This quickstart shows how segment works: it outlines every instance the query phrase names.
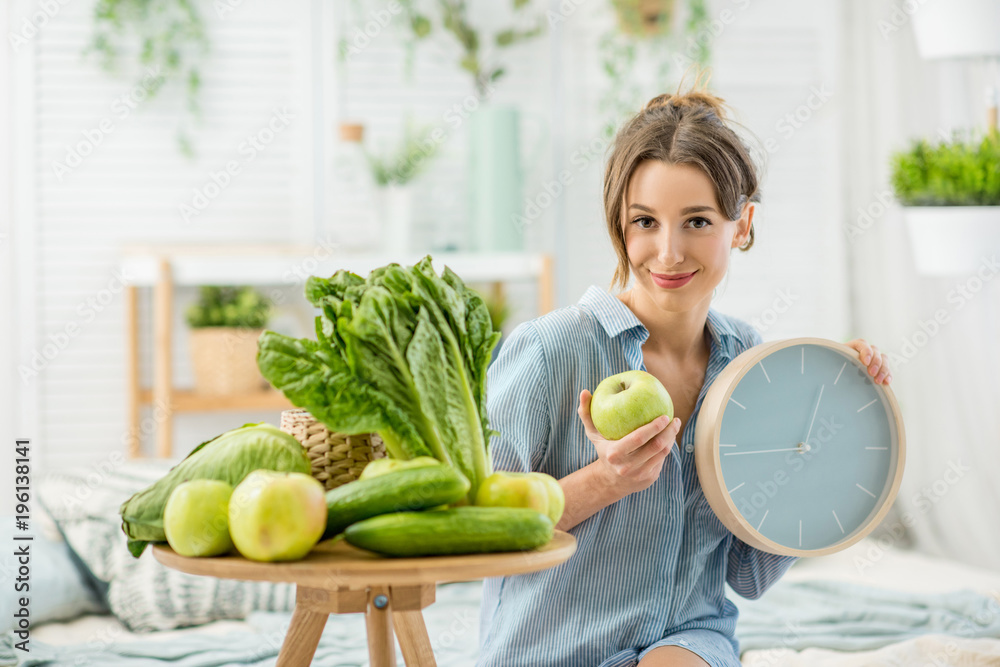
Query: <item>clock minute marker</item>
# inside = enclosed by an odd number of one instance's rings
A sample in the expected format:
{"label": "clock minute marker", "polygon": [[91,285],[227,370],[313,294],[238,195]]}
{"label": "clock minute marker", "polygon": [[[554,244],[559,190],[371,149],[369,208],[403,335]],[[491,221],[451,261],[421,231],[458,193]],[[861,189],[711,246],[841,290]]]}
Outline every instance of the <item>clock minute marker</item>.
{"label": "clock minute marker", "polygon": [[878,401],[877,397],[871,401],[857,410],[858,413],[870,406]]}
{"label": "clock minute marker", "polygon": [[835,510],[832,511],[832,512],[838,526],[843,534],[845,533],[844,529],[839,519],[836,514]]}
{"label": "clock minute marker", "polygon": [[763,365],[762,361],[757,363],[761,368],[766,378],[768,383],[772,383],[771,382],[768,375],[766,370]]}
{"label": "clock minute marker", "polygon": [[875,494],[861,486],[860,484],[856,483],[856,486],[863,491],[872,497],[877,499],[877,497]]}
{"label": "clock minute marker", "polygon": [[801,548],[802,544],[802,521],[800,518],[799,523],[799,540],[798,544]]}
{"label": "clock minute marker", "polygon": [[887,450],[890,448],[886,447],[865,447],[866,450]]}
{"label": "clock minute marker", "polygon": [[747,409],[745,406],[741,404],[733,398],[731,397],[728,399],[737,405],[741,408],[745,410]]}
{"label": "clock minute marker", "polygon": [[804,349],[805,351],[804,345],[801,349],[801,374],[804,374]]}
{"label": "clock minute marker", "polygon": [[847,361],[846,363],[845,361],[841,368],[833,384],[836,385],[837,382],[843,371],[846,366]]}
{"label": "clock minute marker", "polygon": [[740,488],[745,485],[746,482],[744,482],[731,489],[727,491],[730,495]]}
{"label": "clock minute marker", "polygon": [[761,520],[757,527],[757,531],[760,531],[760,529],[769,512],[769,510],[767,510]]}

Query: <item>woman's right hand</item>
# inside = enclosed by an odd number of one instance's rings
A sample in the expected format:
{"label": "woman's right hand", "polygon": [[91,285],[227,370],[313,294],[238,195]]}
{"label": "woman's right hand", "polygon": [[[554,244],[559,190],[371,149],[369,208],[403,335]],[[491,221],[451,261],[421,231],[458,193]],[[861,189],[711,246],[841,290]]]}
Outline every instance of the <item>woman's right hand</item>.
{"label": "woman's right hand", "polygon": [[649,487],[659,477],[663,464],[675,441],[681,427],[679,417],[668,422],[666,416],[662,416],[645,425],[638,428],[619,440],[609,440],[600,435],[593,423],[590,412],[591,392],[582,390],[578,412],[588,438],[594,445],[599,457],[595,464],[608,484],[619,493],[621,497]]}

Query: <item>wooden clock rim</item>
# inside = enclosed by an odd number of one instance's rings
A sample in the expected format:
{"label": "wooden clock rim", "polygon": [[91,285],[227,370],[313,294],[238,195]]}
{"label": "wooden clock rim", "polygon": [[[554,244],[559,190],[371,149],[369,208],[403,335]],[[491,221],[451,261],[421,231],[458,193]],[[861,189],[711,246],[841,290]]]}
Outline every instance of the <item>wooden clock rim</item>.
{"label": "wooden clock rim", "polygon": [[763,536],[740,513],[725,487],[718,444],[721,433],[722,415],[732,393],[742,379],[758,362],[782,349],[802,345],[816,345],[832,349],[854,362],[858,368],[867,374],[867,366],[860,360],[860,353],[848,346],[828,339],[813,337],[800,337],[762,343],[746,350],[731,361],[716,377],[704,398],[700,410],[695,433],[695,462],[700,483],[706,499],[722,523],[736,536],[751,546],[770,553],[789,556],[810,557],[832,554],[847,548],[867,536],[888,514],[900,488],[905,461],[905,435],[901,410],[890,387],[883,385],[873,385],[881,395],[880,404],[890,406],[890,438],[894,436],[898,443],[893,478],[888,491],[880,495],[878,510],[854,531],[835,544],[818,549],[798,549],[779,544]]}

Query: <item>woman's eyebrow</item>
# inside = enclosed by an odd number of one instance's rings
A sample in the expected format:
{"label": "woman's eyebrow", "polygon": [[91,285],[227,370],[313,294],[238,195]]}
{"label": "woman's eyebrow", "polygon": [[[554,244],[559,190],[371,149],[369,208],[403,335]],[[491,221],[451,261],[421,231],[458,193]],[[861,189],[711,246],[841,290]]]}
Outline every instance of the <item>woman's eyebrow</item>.
{"label": "woman's eyebrow", "polygon": [[[704,211],[710,211],[718,213],[718,212],[713,206],[700,205],[694,206],[687,207],[681,210],[682,215]],[[651,213],[655,213],[655,210],[642,204],[634,203],[629,206],[629,209],[635,208],[641,210]]]}

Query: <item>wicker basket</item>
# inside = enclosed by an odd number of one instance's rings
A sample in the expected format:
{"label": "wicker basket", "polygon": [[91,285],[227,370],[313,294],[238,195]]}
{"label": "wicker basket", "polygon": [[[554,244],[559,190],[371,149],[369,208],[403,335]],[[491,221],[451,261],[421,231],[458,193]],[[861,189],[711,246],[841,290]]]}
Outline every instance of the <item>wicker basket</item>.
{"label": "wicker basket", "polygon": [[233,327],[204,327],[192,329],[190,333],[190,349],[196,388],[199,393],[222,395],[240,394],[262,390],[266,383],[257,366],[256,360],[258,339],[263,329],[244,329]]}
{"label": "wicker basket", "polygon": [[377,434],[346,435],[329,431],[325,425],[314,418],[307,410],[301,409],[284,410],[281,416],[280,429],[294,436],[307,450],[312,466],[312,475],[324,484],[327,491],[348,482],[356,480],[369,461],[386,457],[385,445]]}

